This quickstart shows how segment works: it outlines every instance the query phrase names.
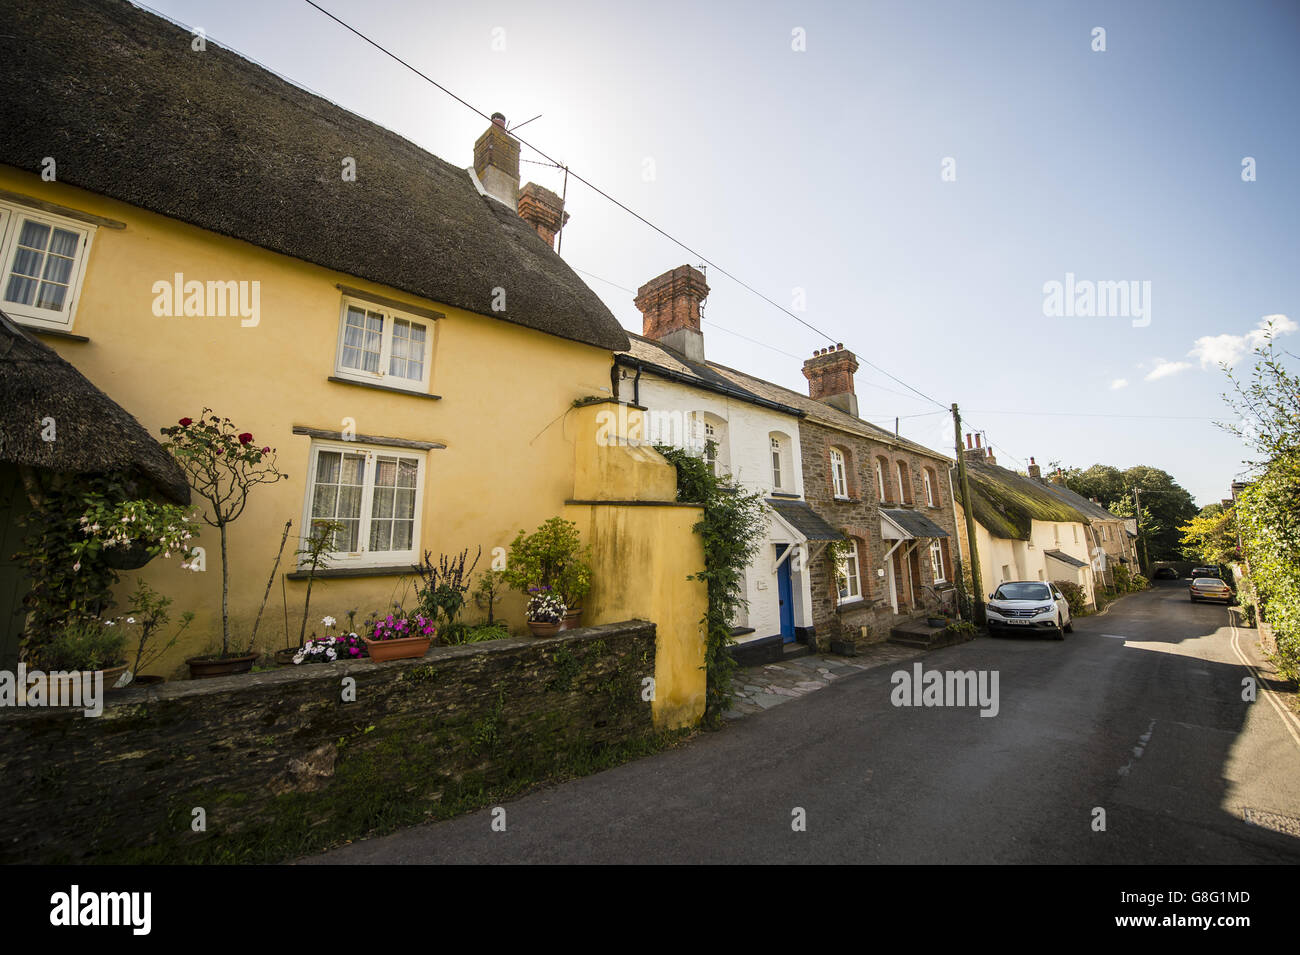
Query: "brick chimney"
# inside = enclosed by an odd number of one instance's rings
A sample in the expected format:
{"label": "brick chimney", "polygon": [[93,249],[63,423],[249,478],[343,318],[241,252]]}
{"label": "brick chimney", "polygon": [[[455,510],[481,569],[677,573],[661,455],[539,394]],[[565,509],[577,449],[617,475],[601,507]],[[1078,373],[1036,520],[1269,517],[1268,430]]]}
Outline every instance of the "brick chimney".
{"label": "brick chimney", "polygon": [[968,463],[977,463],[981,464],[986,463],[986,450],[982,445],[981,436],[978,434],[967,433],[965,437],[966,441],[966,447],[964,451],[965,456]]}
{"label": "brick chimney", "polygon": [[568,213],[563,211],[561,198],[553,192],[530,181],[520,191],[518,201],[518,214],[535,228],[540,237],[554,248],[554,240],[556,235],[570,217]]}
{"label": "brick chimney", "polygon": [[506,130],[506,120],[503,114],[493,113],[492,124],[477,140],[474,147],[474,172],[484,191],[493,198],[506,204],[512,209],[517,209],[517,197],[519,190],[519,143]]}
{"label": "brick chimney", "polygon": [[704,362],[703,336],[700,327],[700,305],[710,292],[702,272],[689,265],[683,265],[660,275],[640,287],[633,302],[643,315],[643,336],[654,340],[696,362]]}
{"label": "brick chimney", "polygon": [[1041,481],[1041,467],[1036,464],[1034,457],[1031,456],[1028,468],[1028,476],[1035,481]]}
{"label": "brick chimney", "polygon": [[853,377],[859,366],[855,356],[851,351],[845,350],[841,342],[833,348],[828,347],[815,351],[812,358],[804,361],[802,370],[809,383],[809,396],[854,416],[858,417],[858,408]]}
{"label": "brick chimney", "polygon": [[1054,484],[1065,485],[1065,480],[1063,470],[1057,467],[1057,470],[1052,474],[1051,479]]}

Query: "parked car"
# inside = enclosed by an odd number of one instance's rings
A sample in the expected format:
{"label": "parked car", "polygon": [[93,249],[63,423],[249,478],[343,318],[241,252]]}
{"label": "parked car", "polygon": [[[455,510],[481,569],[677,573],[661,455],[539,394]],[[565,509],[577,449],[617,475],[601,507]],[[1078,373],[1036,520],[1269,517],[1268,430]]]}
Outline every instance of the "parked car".
{"label": "parked car", "polygon": [[1234,596],[1232,590],[1227,583],[1217,577],[1204,576],[1192,580],[1189,586],[1189,597],[1192,603],[1204,600],[1220,600],[1230,604]]}
{"label": "parked car", "polygon": [[1192,568],[1191,576],[1193,579],[1213,577],[1222,579],[1222,573],[1220,569],[1216,567],[1205,566]]}
{"label": "parked car", "polygon": [[1175,569],[1170,567],[1160,567],[1153,574],[1153,579],[1179,579],[1179,575]]}
{"label": "parked car", "polygon": [[990,634],[1009,631],[1028,631],[1047,632],[1056,639],[1063,640],[1065,633],[1074,631],[1067,599],[1055,585],[1039,581],[1004,582],[990,597],[987,606],[986,621]]}

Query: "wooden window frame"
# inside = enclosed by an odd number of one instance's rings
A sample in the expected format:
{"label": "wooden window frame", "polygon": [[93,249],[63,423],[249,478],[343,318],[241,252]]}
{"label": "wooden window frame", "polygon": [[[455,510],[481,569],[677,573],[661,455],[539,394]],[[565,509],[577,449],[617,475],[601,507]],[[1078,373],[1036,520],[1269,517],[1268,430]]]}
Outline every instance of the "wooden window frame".
{"label": "wooden window frame", "polygon": [[[388,388],[422,394],[429,392],[438,320],[410,311],[405,311],[388,304],[353,295],[343,295],[340,308],[333,375],[346,380],[369,384],[378,384]],[[365,313],[380,313],[385,320],[380,342],[379,371],[375,373],[342,365],[348,310],[355,307]],[[394,327],[397,319],[422,326],[426,330],[422,379],[417,380],[387,373],[391,362]]]}
{"label": "wooden window frame", "polygon": [[[73,328],[83,288],[86,269],[97,229],[95,225],[38,209],[7,203],[0,203],[0,309],[22,324],[34,327],[67,332]],[[7,289],[24,220],[30,220],[79,235],[77,254],[69,277],[67,298],[62,309],[55,310],[20,304],[3,299]]]}

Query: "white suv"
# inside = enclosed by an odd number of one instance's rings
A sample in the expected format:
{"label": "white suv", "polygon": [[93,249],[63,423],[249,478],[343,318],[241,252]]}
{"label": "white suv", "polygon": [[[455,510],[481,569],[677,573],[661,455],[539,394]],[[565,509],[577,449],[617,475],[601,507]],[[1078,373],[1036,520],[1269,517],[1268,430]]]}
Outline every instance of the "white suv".
{"label": "white suv", "polygon": [[1063,640],[1065,633],[1074,631],[1067,599],[1054,584],[1038,581],[1005,582],[990,596],[986,616],[987,624],[990,634],[1008,631],[1048,631],[1055,639]]}

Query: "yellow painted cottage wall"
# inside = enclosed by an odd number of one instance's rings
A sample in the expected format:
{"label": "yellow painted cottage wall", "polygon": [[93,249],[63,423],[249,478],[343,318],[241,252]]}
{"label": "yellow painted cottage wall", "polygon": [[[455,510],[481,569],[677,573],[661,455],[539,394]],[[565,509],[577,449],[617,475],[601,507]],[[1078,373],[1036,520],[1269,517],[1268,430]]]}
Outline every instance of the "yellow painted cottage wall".
{"label": "yellow painted cottage wall", "polygon": [[[360,433],[441,442],[447,449],[427,451],[421,544],[435,554],[483,548],[479,570],[487,566],[494,547],[507,547],[515,534],[563,511],[574,490],[576,399],[608,391],[611,353],[417,298],[305,263],[7,168],[0,168],[0,187],[127,223],[126,230],[97,229],[72,332],[89,337],[89,343],[44,339],[153,433],[209,406],[278,451],[278,464],[290,479],[253,490],[247,512],[231,527],[231,617],[235,641],[247,634],[263,595],[284,522],[292,518],[296,535],[302,518],[311,438],[291,434],[294,425],[339,432],[350,417]],[[440,401],[327,382],[333,373],[342,293],[338,282],[446,313],[436,326],[430,387]],[[196,610],[194,631],[151,671],[179,676],[185,659],[220,640],[220,570],[218,533],[207,526],[199,541],[209,550],[206,573],[183,572],[178,561],[157,560],[138,573],[175,601],[173,611]],[[242,328],[238,318],[158,318],[152,312],[153,284],[180,271],[189,279],[260,281],[261,324]],[[316,580],[307,631],[324,616],[378,610],[400,597],[398,577]],[[257,638],[261,649],[284,647],[285,613],[278,581]],[[289,631],[296,642],[306,584],[287,583]],[[498,613],[522,633],[522,598],[512,594]],[[127,594],[138,572],[124,572],[119,596]],[[611,617],[599,612],[584,622],[607,622]],[[293,561],[291,534],[285,560]]]}

